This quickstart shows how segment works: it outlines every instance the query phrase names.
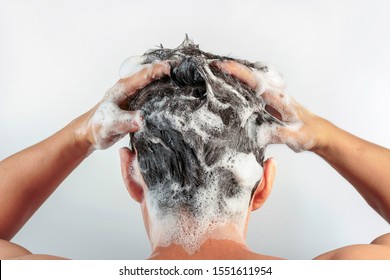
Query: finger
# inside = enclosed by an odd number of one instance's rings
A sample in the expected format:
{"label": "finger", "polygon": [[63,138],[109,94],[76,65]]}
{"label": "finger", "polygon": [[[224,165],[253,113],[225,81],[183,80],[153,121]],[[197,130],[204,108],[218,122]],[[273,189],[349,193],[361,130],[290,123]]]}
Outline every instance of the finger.
{"label": "finger", "polygon": [[170,71],[170,66],[167,60],[163,62],[153,64],[147,64],[142,67],[141,70],[130,76],[119,80],[116,84],[107,91],[105,98],[112,101],[116,104],[121,106],[124,105],[125,101],[138,90],[144,87],[153,81],[167,75],[169,75]]}
{"label": "finger", "polygon": [[276,124],[273,124],[273,125],[269,127],[267,135],[261,137],[260,142],[262,145],[279,144],[286,144],[286,140],[288,133],[288,132],[283,129],[284,128]]}
{"label": "finger", "polygon": [[294,151],[296,152],[300,152],[309,149],[311,144],[311,141],[307,141],[302,133],[299,132],[299,127],[298,125],[292,126],[289,125],[284,127],[280,126],[271,132],[272,136],[271,134],[270,140],[268,144],[285,144]]}
{"label": "finger", "polygon": [[261,94],[261,98],[265,101],[266,105],[270,106],[271,107],[279,112],[283,110],[284,104],[282,100],[283,100],[283,94],[279,93],[265,92]]}
{"label": "finger", "polygon": [[142,124],[143,118],[141,115],[140,111],[127,111],[121,110],[121,111],[117,113],[114,120],[113,121],[113,127],[110,129],[118,134],[124,134],[132,132],[135,132],[139,130]]}
{"label": "finger", "polygon": [[226,60],[224,61],[214,61],[213,64],[224,72],[234,77],[249,86],[250,88],[255,89],[258,87],[258,83],[256,77],[251,69],[246,66],[234,61]]}
{"label": "finger", "polygon": [[162,77],[166,76],[170,74],[170,67],[169,62],[165,61],[157,63],[145,65],[141,70],[134,74],[129,77],[120,80],[119,82],[122,86],[124,92],[120,94],[117,98],[118,102],[122,102],[122,101],[127,99],[128,97],[132,95],[138,90],[144,87],[153,81]]}
{"label": "finger", "polygon": [[283,117],[279,111],[273,107],[267,104],[266,104],[264,108],[266,111],[274,117],[281,121],[283,121]]}
{"label": "finger", "polygon": [[293,119],[294,115],[293,103],[291,99],[288,95],[284,95],[283,93],[265,92],[261,94],[261,98],[264,100],[266,104],[265,109],[272,115],[280,120],[285,121],[290,121]]}

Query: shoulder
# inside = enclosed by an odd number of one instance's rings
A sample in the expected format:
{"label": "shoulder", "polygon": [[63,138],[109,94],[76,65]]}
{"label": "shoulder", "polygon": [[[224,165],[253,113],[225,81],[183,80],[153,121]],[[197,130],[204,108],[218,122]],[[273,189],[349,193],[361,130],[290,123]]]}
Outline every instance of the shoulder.
{"label": "shoulder", "polygon": [[40,260],[38,259],[44,260],[55,259],[59,260],[60,259],[65,259],[63,258],[49,255],[37,254],[33,254],[29,251],[23,247],[9,241],[4,240],[0,240],[0,259],[3,260],[18,260],[16,259],[23,260]]}
{"label": "shoulder", "polygon": [[353,245],[340,248],[323,254],[314,259],[321,260],[369,260],[390,259],[390,232],[377,238],[369,244],[365,244]]}

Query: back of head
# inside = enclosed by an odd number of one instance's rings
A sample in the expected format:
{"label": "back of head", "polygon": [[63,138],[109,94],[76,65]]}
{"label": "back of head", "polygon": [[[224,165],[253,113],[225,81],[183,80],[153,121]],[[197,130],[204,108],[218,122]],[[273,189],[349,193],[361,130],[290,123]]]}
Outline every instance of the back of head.
{"label": "back of head", "polygon": [[[234,224],[243,232],[246,217],[251,196],[261,178],[266,142],[264,138],[268,124],[278,121],[264,109],[264,102],[258,94],[244,84],[219,70],[212,62],[216,60],[231,59],[203,52],[187,38],[177,49],[162,48],[144,53],[145,64],[161,60],[169,60],[171,65],[171,76],[154,82],[143,89],[129,103],[129,110],[141,110],[144,117],[143,126],[139,131],[130,135],[132,148],[137,150],[140,170],[148,189],[146,200],[149,214],[155,227],[163,228],[162,235],[158,237],[161,247],[174,243],[183,246],[189,253],[193,252],[208,238],[225,238],[221,236],[209,236],[214,229],[227,223]],[[249,67],[254,67],[248,61],[235,60]],[[261,71],[267,71],[266,67]]]}

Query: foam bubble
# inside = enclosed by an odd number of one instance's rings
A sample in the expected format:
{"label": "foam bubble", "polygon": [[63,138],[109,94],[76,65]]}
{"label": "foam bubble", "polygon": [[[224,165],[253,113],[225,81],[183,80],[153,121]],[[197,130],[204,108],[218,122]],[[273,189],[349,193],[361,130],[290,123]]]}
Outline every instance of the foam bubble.
{"label": "foam bubble", "polygon": [[144,66],[146,58],[145,56],[132,56],[128,58],[121,64],[120,68],[119,73],[120,78],[125,78],[130,76],[136,73],[141,70]]}
{"label": "foam bubble", "polygon": [[234,167],[233,165],[232,171],[235,176],[237,182],[242,188],[251,190],[255,184],[255,183],[259,181],[262,175],[263,170],[261,166],[257,161],[253,153],[247,154],[242,153],[238,153],[235,158]]}
{"label": "foam bubble", "polygon": [[[254,63],[254,65],[255,69],[254,70],[255,75],[258,81],[259,88],[257,89],[257,93],[260,95],[266,91],[271,92],[278,92],[276,93],[284,92],[286,85],[284,80],[278,71],[272,66],[267,63],[263,62],[258,62]],[[262,70],[258,70],[256,69],[264,69]]]}
{"label": "foam bubble", "polygon": [[266,145],[272,143],[282,143],[287,145],[296,152],[301,152],[308,149],[313,146],[314,140],[303,133],[300,133],[303,123],[298,114],[297,109],[297,105],[291,96],[285,93],[285,83],[281,75],[276,70],[276,69],[262,62],[257,62],[253,64],[257,70],[253,71],[260,87],[257,90],[257,95],[261,97],[265,93],[272,96],[265,97],[270,106],[273,106],[280,113],[284,127],[284,131],[288,130],[290,133],[280,133],[281,128],[279,124],[275,123],[265,125],[261,131],[259,130],[257,134],[258,143],[261,145]]}
{"label": "foam bubble", "polygon": [[[233,239],[239,242],[244,242],[246,220],[252,191],[262,175],[262,159],[259,155],[268,143],[272,142],[271,135],[275,125],[270,116],[264,116],[265,113],[260,95],[267,90],[277,91],[284,88],[284,83],[281,77],[272,67],[258,64],[253,65],[261,70],[258,78],[262,86],[257,95],[245,96],[240,92],[244,88],[230,84],[211,70],[206,54],[196,55],[197,68],[205,80],[205,97],[195,109],[187,104],[200,99],[187,94],[174,94],[157,98],[140,110],[146,110],[144,122],[157,127],[156,131],[167,133],[171,131],[179,131],[187,149],[196,155],[197,164],[201,173],[203,185],[192,185],[183,181],[174,181],[171,173],[167,171],[163,178],[159,178],[154,185],[149,185],[145,197],[145,203],[149,217],[150,238],[153,248],[164,247],[174,244],[181,246],[188,254],[194,254],[207,239]],[[192,44],[186,41],[176,50],[163,49],[152,51],[152,55],[146,54],[148,63],[153,63],[155,59],[167,59],[166,54],[170,53],[169,59],[173,66],[196,53],[187,54],[182,48]],[[155,137],[151,137],[145,150],[163,155],[167,151],[172,152],[176,147]],[[133,134],[137,144],[141,141],[147,126],[143,125],[140,131]],[[234,229],[235,237],[222,230],[228,227]],[[172,157],[181,157],[186,154],[175,150]],[[148,163],[142,172],[146,183],[146,172],[150,172]],[[190,201],[187,196],[180,197],[181,192],[191,192]],[[129,65],[139,65],[139,60],[130,60]],[[174,168],[171,161],[164,168]],[[221,98],[220,92],[229,93]],[[234,106],[228,98],[234,99]],[[158,92],[160,88],[151,88]],[[161,162],[166,159],[160,156]],[[260,102],[254,105],[254,100]],[[213,159],[207,161],[208,156]]]}
{"label": "foam bubble", "polygon": [[128,132],[128,130],[123,130],[124,123],[127,127],[129,123],[130,124],[138,124],[140,125],[142,121],[139,113],[135,112],[131,114],[123,111],[119,107],[111,98],[106,98],[98,107],[93,115],[88,122],[88,126],[91,128],[95,143],[94,146],[95,149],[106,149],[114,143],[125,136]]}
{"label": "foam bubble", "polygon": [[[206,187],[199,190],[194,198],[194,207],[196,211],[196,217],[190,213],[178,212],[174,210],[162,213],[156,203],[165,199],[165,192],[148,192],[146,202],[150,219],[149,227],[153,232],[150,236],[153,246],[160,246],[165,247],[173,244],[180,245],[187,253],[192,254],[198,250],[204,241],[210,238],[219,239],[229,239],[229,235],[224,237],[218,229],[233,225],[236,229],[240,242],[244,241],[245,224],[251,192],[255,184],[262,177],[262,167],[257,161],[253,153],[238,152],[228,147],[225,153],[216,165],[208,166],[205,162],[205,157],[201,151],[196,151],[201,154],[198,158],[202,169],[211,174]],[[210,137],[210,131],[221,132],[225,126],[220,116],[210,111],[206,104],[193,112],[180,114],[167,114],[165,110],[158,109],[150,113],[147,117],[160,124],[168,123],[176,129],[183,132],[183,134],[193,131],[205,141]],[[222,201],[218,202],[220,195],[222,183],[226,178],[220,174],[221,170],[229,171],[234,177],[240,189],[237,194],[230,197],[224,197]],[[246,127],[250,122],[248,121],[254,109],[243,105],[238,116],[241,122],[241,127]],[[214,76],[210,71],[207,76],[241,98],[243,104],[248,103],[237,91],[220,79]],[[208,102],[219,105],[223,108],[228,107],[214,97],[213,89],[210,85],[207,89]],[[183,188],[175,183],[170,186],[162,186],[163,189],[169,189],[175,192]],[[164,98],[154,104],[159,108],[166,108],[168,99]],[[196,146],[193,139],[187,139],[191,146]],[[159,143],[159,139],[151,139],[155,143]],[[208,70],[208,64],[204,67]],[[184,186],[185,189],[192,186]],[[222,208],[218,203],[222,203]]]}

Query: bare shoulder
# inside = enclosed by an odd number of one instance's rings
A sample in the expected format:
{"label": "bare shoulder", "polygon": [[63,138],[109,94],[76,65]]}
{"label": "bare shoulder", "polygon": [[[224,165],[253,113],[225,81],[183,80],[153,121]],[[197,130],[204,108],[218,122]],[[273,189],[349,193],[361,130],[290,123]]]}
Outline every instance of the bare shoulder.
{"label": "bare shoulder", "polygon": [[390,260],[390,232],[377,238],[369,244],[365,244],[353,245],[340,248],[323,254],[315,258],[317,260],[379,260]]}
{"label": "bare shoulder", "polygon": [[16,244],[9,241],[4,240],[0,240],[0,259],[3,260],[18,260],[16,259],[25,260],[44,260],[55,259],[59,260],[60,259],[65,259],[63,258],[49,255],[37,254],[33,254],[22,246]]}

